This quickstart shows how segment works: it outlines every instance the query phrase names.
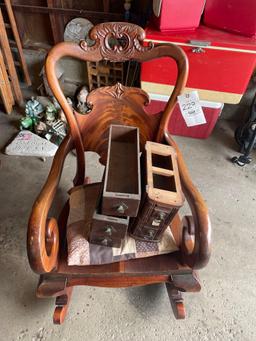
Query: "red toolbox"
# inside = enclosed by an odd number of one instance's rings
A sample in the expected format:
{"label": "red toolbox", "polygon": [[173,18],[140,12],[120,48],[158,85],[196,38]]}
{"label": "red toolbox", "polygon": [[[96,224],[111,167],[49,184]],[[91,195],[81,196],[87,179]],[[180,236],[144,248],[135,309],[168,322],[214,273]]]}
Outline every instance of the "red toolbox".
{"label": "red toolbox", "polygon": [[[153,41],[155,44],[160,43],[174,43],[180,46],[187,54],[189,61],[189,74],[186,91],[198,90],[199,94],[201,100],[235,104],[239,102],[246,89],[256,64],[256,40],[253,38],[245,37],[214,29],[202,25],[193,32],[181,33],[171,33],[165,34],[153,28],[146,28],[146,41]],[[169,95],[173,89],[175,84],[177,73],[175,62],[169,58],[162,58],[142,63],[141,72],[141,85],[142,89],[151,94],[164,95]]]}
{"label": "red toolbox", "polygon": [[[181,114],[180,108],[177,103],[175,107],[170,119],[168,129],[170,133],[174,135],[190,137],[203,139],[209,137],[220,115],[224,105],[221,103],[205,101],[200,101],[206,120],[206,124],[203,124],[191,127],[187,127],[186,123]],[[164,110],[168,97],[162,96],[162,98],[157,96],[152,96],[155,100],[153,98],[147,108],[147,112],[151,113],[153,114]],[[156,100],[156,98],[160,99],[162,100]]]}
{"label": "red toolbox", "polygon": [[184,0],[180,1],[174,0],[153,0],[153,10],[155,15],[154,20],[157,28],[161,31],[176,31],[193,30],[199,26],[200,19],[205,5],[205,0]]}
{"label": "red toolbox", "polygon": [[209,26],[222,29],[244,35],[248,36],[252,36],[256,35],[256,0],[207,0],[204,15],[204,23]]}

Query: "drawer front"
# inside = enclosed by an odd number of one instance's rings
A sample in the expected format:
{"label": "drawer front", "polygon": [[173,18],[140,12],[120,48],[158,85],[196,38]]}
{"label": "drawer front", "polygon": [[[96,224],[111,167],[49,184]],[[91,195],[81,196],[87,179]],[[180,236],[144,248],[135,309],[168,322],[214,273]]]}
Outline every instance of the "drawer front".
{"label": "drawer front", "polygon": [[147,222],[147,225],[152,227],[153,228],[157,229],[161,229],[167,219],[169,215],[168,212],[163,212],[165,211],[161,210],[154,209],[154,210],[150,216]]}
{"label": "drawer front", "polygon": [[167,225],[169,224],[175,214],[176,214],[177,210],[176,208],[165,208],[157,206],[149,205],[151,204],[146,203],[142,209],[142,213],[140,217],[140,220],[146,225],[152,228],[157,229],[162,229]]}
{"label": "drawer front", "polygon": [[134,238],[138,238],[143,240],[154,241],[158,242],[161,238],[161,236],[165,230],[170,224],[173,218],[178,210],[175,208],[171,208],[167,209],[166,207],[152,206],[149,202],[145,202],[145,204],[142,209],[142,215],[135,221],[131,227],[131,234]]}
{"label": "drawer front", "polygon": [[120,248],[122,244],[123,239],[116,239],[106,236],[101,236],[97,235],[99,236],[91,236],[90,239],[90,243],[103,246],[109,247],[113,247]]}
{"label": "drawer front", "polygon": [[140,226],[135,228],[132,234],[132,236],[134,236],[136,238],[147,241],[153,241],[157,242],[158,240],[156,237],[158,233],[159,230],[157,229],[155,229],[150,226],[144,226],[140,224]]}
{"label": "drawer front", "polygon": [[104,199],[103,197],[102,208],[102,213],[106,215],[108,215],[124,217],[128,216],[129,217],[136,217],[138,212],[140,202],[141,201],[137,199],[125,198],[114,198],[105,197]]}
{"label": "drawer front", "polygon": [[108,217],[107,219],[101,220],[97,219],[94,217],[92,221],[91,233],[90,234],[92,238],[100,236],[104,236],[116,239],[119,238],[121,239],[125,237],[127,231],[128,223],[128,219],[126,220],[122,223],[119,221],[122,219],[116,219],[119,222],[115,221],[115,218],[114,216],[112,220],[111,218],[113,217]]}

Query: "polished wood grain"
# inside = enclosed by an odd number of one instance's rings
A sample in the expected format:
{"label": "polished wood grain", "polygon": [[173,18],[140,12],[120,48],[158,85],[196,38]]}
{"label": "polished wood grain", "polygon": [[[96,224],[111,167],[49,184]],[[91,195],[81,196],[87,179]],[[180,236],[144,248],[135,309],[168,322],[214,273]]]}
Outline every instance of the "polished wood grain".
{"label": "polished wood grain", "polygon": [[[63,323],[71,293],[65,289],[78,285],[88,285],[114,287],[123,287],[165,282],[170,284],[167,289],[177,318],[184,317],[185,312],[179,291],[200,291],[200,284],[194,269],[206,266],[210,256],[210,234],[211,230],[207,208],[204,201],[192,182],[180,151],[167,131],[168,122],[179,94],[183,91],[188,76],[188,63],[185,55],[180,48],[172,44],[154,46],[150,45],[145,46],[143,42],[145,34],[142,28],[128,23],[105,23],[95,26],[92,30],[90,36],[95,42],[93,46],[88,46],[85,41],[79,44],[61,43],[52,48],[46,59],[46,73],[50,87],[65,113],[70,129],[69,133],[60,146],[54,158],[51,170],[44,186],[33,207],[29,223],[27,244],[29,261],[32,269],[37,273],[42,274],[37,293],[42,297],[55,296],[65,296],[65,300],[59,299],[64,304],[55,310],[55,323]],[[172,254],[94,266],[67,266],[66,225],[69,209],[67,202],[58,219],[52,218],[48,219],[49,211],[57,191],[65,159],[68,153],[75,148],[77,156],[77,169],[73,184],[81,185],[87,182],[84,151],[93,151],[98,153],[102,164],[106,165],[109,127],[112,124],[134,126],[140,129],[140,148],[143,150],[147,140],[169,144],[176,149],[182,189],[191,209],[192,217],[186,217],[182,221],[177,214],[170,227],[180,250]],[[178,73],[176,85],[163,113],[148,115],[146,109],[149,99],[147,94],[141,89],[125,87],[121,84],[96,89],[89,94],[88,103],[91,109],[87,115],[82,115],[71,109],[61,89],[54,71],[57,62],[64,56],[74,57],[84,61],[92,61],[96,62],[102,60],[119,61],[135,60],[139,62],[162,57],[170,57],[176,62]],[[109,43],[114,40],[115,44]]]}
{"label": "polished wood grain", "polygon": [[[193,220],[194,228],[185,228],[183,235],[184,243],[187,243],[187,238],[193,245],[191,252],[191,245],[188,252],[183,254],[184,262],[195,269],[200,269],[207,265],[211,252],[211,224],[207,206],[202,196],[193,183],[191,179],[186,165],[181,152],[176,143],[168,132],[166,132],[165,136],[167,143],[175,148],[178,156],[178,163],[180,174],[182,189],[189,204],[192,214],[190,221]],[[184,226],[186,227],[188,224],[187,220]]]}

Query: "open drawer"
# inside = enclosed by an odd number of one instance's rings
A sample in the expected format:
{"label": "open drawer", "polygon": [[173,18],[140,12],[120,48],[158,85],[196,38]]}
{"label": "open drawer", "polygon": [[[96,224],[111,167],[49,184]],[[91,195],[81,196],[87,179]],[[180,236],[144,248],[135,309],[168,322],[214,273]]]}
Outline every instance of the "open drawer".
{"label": "open drawer", "polygon": [[140,202],[141,193],[140,174],[140,162],[139,158],[140,154],[139,139],[139,129],[135,127],[116,125],[110,125],[109,137],[108,154],[104,184],[102,203],[102,214],[114,216],[124,216],[135,217],[137,214]]}

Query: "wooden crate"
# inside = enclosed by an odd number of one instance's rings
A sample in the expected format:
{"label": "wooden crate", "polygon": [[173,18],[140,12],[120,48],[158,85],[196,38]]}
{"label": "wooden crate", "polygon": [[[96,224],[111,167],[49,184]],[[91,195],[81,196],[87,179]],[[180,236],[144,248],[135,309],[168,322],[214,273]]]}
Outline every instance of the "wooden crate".
{"label": "wooden crate", "polygon": [[117,62],[103,61],[105,60],[97,62],[88,61],[87,64],[88,81],[89,89],[90,91],[97,88],[104,86],[107,86],[114,85],[118,82],[123,84],[123,73],[124,75],[123,67],[123,63],[119,62]]}
{"label": "wooden crate", "polygon": [[135,127],[116,125],[111,125],[109,133],[108,150],[108,154],[104,184],[102,204],[102,213],[106,215],[115,216],[124,216],[135,217],[137,216],[141,195],[140,163],[139,129]]}
{"label": "wooden crate", "polygon": [[156,242],[160,240],[163,233],[170,224],[175,215],[184,202],[184,197],[181,188],[177,162],[177,156],[175,151],[172,147],[152,142],[146,142],[146,189],[144,195],[144,199],[138,216],[133,222],[130,227],[130,234],[137,239],[147,240]]}

